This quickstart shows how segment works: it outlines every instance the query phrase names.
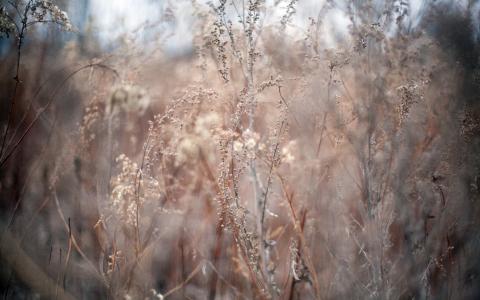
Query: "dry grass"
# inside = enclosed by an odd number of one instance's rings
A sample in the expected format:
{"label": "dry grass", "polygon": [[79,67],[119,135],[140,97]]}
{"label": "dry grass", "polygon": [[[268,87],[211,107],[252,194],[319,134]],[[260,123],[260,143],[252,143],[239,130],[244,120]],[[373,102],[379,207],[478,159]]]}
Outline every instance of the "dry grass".
{"label": "dry grass", "polygon": [[[418,23],[409,1],[328,1],[309,20],[301,13],[302,1],[221,0],[206,4],[193,1],[193,53],[175,58],[162,51],[163,35],[137,42],[137,33],[170,22],[176,12],[168,7],[169,17],[126,34],[113,51],[106,53],[94,37],[75,29],[66,13],[49,1],[7,1],[0,13],[0,47],[8,50],[1,58],[2,93],[0,171],[0,206],[2,231],[0,284],[4,298],[172,299],[473,299],[478,298],[479,250],[479,134],[480,48],[471,14],[475,5],[425,3]],[[333,16],[342,16],[349,27],[332,29]],[[71,32],[69,42],[51,37],[63,29]]]}

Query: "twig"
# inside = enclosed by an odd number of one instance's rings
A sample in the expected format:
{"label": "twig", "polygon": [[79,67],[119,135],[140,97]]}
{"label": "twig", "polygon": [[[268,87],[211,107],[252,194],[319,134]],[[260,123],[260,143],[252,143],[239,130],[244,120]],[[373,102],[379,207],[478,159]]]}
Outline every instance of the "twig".
{"label": "twig", "polygon": [[[7,121],[7,125],[5,131],[3,135],[2,144],[0,150],[0,159],[2,158],[6,147],[6,142],[14,112],[15,105],[17,92],[20,82],[21,82],[20,77],[20,66],[23,42],[25,37],[25,31],[27,27],[28,17],[28,12],[29,12],[32,0],[29,0],[23,12],[22,22],[22,26],[18,33],[17,55],[16,64],[16,71],[14,79],[15,80],[15,84],[11,101],[10,102],[10,106]],[[14,7],[18,10],[16,4]],[[18,31],[18,25],[17,28]]]}
{"label": "twig", "polygon": [[283,192],[288,204],[290,211],[295,230],[300,240],[301,248],[304,260],[312,278],[312,284],[315,292],[315,296],[317,299],[321,299],[319,283],[316,271],[311,256],[310,251],[307,245],[305,237],[299,220],[296,214],[295,210],[293,206],[293,193],[289,193],[284,179],[279,175],[278,176],[280,180]]}
{"label": "twig", "polygon": [[52,299],[56,297],[54,291],[58,289],[59,299],[76,299],[61,287],[56,284],[21,248],[17,241],[10,232],[8,229],[2,234],[2,243],[0,243],[0,255],[12,268],[17,276],[26,284],[32,288],[32,290],[37,292],[44,297],[48,299]]}
{"label": "twig", "polygon": [[[80,255],[87,263],[94,273],[98,279],[100,279],[103,284],[107,287],[109,286],[106,280],[97,269],[92,262],[91,262],[83,251],[78,244],[74,235],[72,233],[71,235],[71,240],[72,244],[77,251]],[[60,205],[58,198],[56,194],[55,187],[52,192],[57,211],[64,225],[65,229],[67,233],[71,233],[69,226],[66,220]]]}

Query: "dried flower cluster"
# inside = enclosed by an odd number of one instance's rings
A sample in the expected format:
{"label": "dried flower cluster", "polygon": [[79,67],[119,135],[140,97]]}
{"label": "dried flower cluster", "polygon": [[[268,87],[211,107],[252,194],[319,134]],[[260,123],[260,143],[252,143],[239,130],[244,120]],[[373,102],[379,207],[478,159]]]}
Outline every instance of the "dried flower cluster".
{"label": "dried flower cluster", "polygon": [[47,23],[49,22],[58,24],[63,29],[67,31],[72,31],[73,27],[66,12],[61,10],[59,7],[50,1],[46,0],[36,0],[30,3],[30,8],[31,14],[33,18],[33,22],[37,22],[41,23],[45,22]]}
{"label": "dried flower cluster", "polygon": [[418,84],[414,82],[409,83],[396,88],[400,98],[400,103],[398,107],[399,120],[400,124],[403,123],[408,116],[411,109],[414,104],[420,102],[423,96],[421,94],[421,88]]}
{"label": "dried flower cluster", "polygon": [[10,35],[15,32],[15,26],[16,26],[12,19],[9,15],[5,7],[1,6],[3,7],[0,7],[0,38],[3,37],[9,38]]}
{"label": "dried flower cluster", "polygon": [[136,227],[140,210],[144,206],[147,201],[156,201],[160,198],[159,182],[153,178],[150,178],[143,175],[136,163],[132,162],[129,158],[122,154],[116,160],[120,167],[120,173],[112,179],[111,186],[112,186],[111,199],[113,211],[117,217],[128,225]]}

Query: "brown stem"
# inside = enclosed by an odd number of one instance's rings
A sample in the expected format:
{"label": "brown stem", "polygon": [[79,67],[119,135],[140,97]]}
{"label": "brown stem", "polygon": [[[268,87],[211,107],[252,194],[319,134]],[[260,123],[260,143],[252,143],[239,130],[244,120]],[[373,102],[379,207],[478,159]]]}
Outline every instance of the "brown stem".
{"label": "brown stem", "polygon": [[7,124],[5,131],[3,135],[1,148],[0,151],[0,158],[3,157],[4,152],[6,147],[6,142],[14,112],[14,110],[18,88],[21,81],[20,78],[20,66],[23,41],[25,37],[25,31],[27,27],[28,17],[28,12],[29,12],[32,0],[30,0],[27,4],[23,13],[22,22],[22,26],[20,30],[18,38],[17,51],[16,67],[16,71],[14,79],[15,81],[15,85],[11,101],[10,102],[10,106],[8,115]]}

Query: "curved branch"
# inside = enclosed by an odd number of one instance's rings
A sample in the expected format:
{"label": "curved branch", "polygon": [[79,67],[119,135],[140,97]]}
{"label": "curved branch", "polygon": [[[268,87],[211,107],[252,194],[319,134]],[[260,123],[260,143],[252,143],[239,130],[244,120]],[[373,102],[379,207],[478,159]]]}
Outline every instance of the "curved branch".
{"label": "curved branch", "polygon": [[37,122],[42,114],[48,109],[55,99],[55,98],[65,84],[78,73],[84,70],[92,67],[96,67],[108,70],[114,74],[116,78],[120,77],[116,70],[108,66],[101,63],[91,63],[80,68],[74,71],[67,76],[59,85],[53,93],[48,103],[38,110],[32,122],[28,126],[27,128],[9,152],[1,159],[0,164],[0,170],[14,153],[15,151],[23,141],[33,127]]}

